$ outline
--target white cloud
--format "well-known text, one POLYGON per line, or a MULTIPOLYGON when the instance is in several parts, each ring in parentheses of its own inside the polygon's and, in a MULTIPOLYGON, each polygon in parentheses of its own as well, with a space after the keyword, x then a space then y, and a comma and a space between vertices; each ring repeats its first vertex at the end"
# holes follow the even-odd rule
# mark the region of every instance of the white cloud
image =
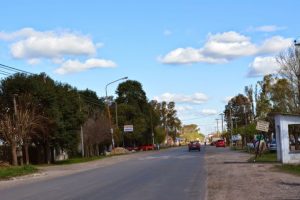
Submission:
POLYGON ((280 36, 276 36, 269 38, 264 41, 260 47, 258 54, 259 53, 277 53, 285 49, 286 49, 292 45, 292 39, 290 38, 284 38, 280 36))
POLYGON ((175 94, 169 93, 165 93, 160 96, 158 96, 154 97, 155 100, 160 101, 164 101, 168 102, 173 101, 177 103, 189 103, 200 104, 206 102, 208 99, 207 95, 206 95, 202 93, 195 93, 192 95, 175 94))
POLYGON ((250 77, 262 76, 268 74, 277 73, 280 68, 280 66, 279 65, 274 57, 256 57, 253 62, 248 66, 250 66, 250 70, 248 74, 249 78, 250 77))
POLYGON ((254 27, 250 27, 249 30, 250 31, 267 32, 275 32, 277 31, 286 29, 286 27, 282 27, 274 25, 266 25, 264 26, 254 27))
POLYGON ((84 71, 89 69, 98 68, 108 68, 115 67, 116 65, 113 61, 109 60, 97 59, 88 59, 83 63, 77 60, 68 60, 62 64, 62 66, 55 70, 55 73, 60 74, 65 74, 79 72, 84 71))
POLYGON ((250 38, 246 36, 239 33, 232 31, 227 32, 214 34, 209 34, 207 39, 203 47, 197 49, 192 47, 182 48, 178 48, 171 51, 164 56, 159 56, 159 61, 166 64, 186 64, 202 62, 207 63, 224 63, 234 59, 246 56, 251 56, 270 53, 276 53, 290 46, 292 39, 290 38, 284 38, 280 36, 275 36, 267 39, 263 41, 261 45, 252 43, 250 38))
POLYGON ((184 112, 193 110, 193 107, 189 105, 181 105, 177 106, 176 104, 176 110, 179 112, 184 112))
POLYGON ((167 29, 165 30, 164 30, 163 34, 166 36, 168 36, 172 35, 172 31, 167 29))
POLYGON ((25 28, 21 29, 17 31, 9 33, 2 31, 0 33, 0 40, 9 41, 17 39, 26 38, 31 36, 35 36, 40 35, 41 32, 36 31, 32 28, 25 28))
POLYGON ((93 43, 88 37, 76 35, 68 33, 65 33, 61 35, 50 35, 46 34, 40 37, 35 36, 31 36, 23 40, 16 42, 11 45, 11 53, 14 58, 23 59, 30 59, 49 58, 47 59, 59 58, 68 55, 78 56, 81 55, 92 55, 96 53, 96 47, 93 43))
POLYGON ((64 31, 37 31, 32 28, 24 28, 14 32, 0 32, 0 40, 3 40, 12 42, 10 47, 11 53, 14 58, 21 59, 42 59, 44 58, 49 59, 53 59, 60 58, 64 56, 77 56, 81 55, 90 56, 95 54, 98 47, 103 45, 100 43, 94 44, 90 37, 73 32, 62 30, 64 31))
POLYGON ((202 110, 201 111, 202 116, 203 115, 208 115, 206 116, 212 115, 216 115, 218 113, 217 110, 213 109, 204 109, 202 110))
POLYGON ((197 49, 189 47, 187 48, 178 48, 170 52, 163 57, 159 57, 159 61, 166 64, 187 64, 200 62, 213 63, 223 63, 228 61, 225 59, 221 59, 210 57, 205 57, 203 54, 201 49, 197 49))
POLYGON ((209 56, 216 58, 222 58, 228 60, 239 57, 244 56, 252 55, 253 54, 257 51, 257 47, 253 44, 251 43, 250 38, 247 37, 243 35, 233 31, 228 32, 220 33, 214 35, 210 33, 207 41, 203 48, 203 54, 209 56))
POLYGON ((27 62, 31 65, 36 65, 40 63, 40 59, 29 59, 27 62))
POLYGON ((62 30, 38 31, 32 28, 24 28, 13 32, 0 32, 0 39, 9 42, 11 54, 13 58, 26 60, 30 64, 35 65, 46 59, 57 65, 61 66, 55 70, 55 73, 62 74, 84 71, 88 69, 97 68, 114 67, 117 65, 113 62, 114 61, 96 58, 89 59, 82 63, 76 58, 80 55, 80 60, 86 57, 90 57, 96 55, 98 48, 103 47, 103 43, 94 43, 90 37, 86 35, 83 35, 77 32, 72 32, 68 30, 62 30))

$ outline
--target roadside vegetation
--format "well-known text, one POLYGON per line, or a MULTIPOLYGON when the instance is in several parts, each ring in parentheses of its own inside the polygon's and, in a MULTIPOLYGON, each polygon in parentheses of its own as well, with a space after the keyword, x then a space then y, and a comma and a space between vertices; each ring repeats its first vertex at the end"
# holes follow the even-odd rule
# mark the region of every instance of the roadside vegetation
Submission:
POLYGON ((103 154, 110 149, 112 142, 112 129, 115 146, 135 147, 154 143, 158 145, 167 141, 169 145, 173 144, 180 133, 182 125, 177 113, 174 102, 159 102, 155 100, 149 101, 141 83, 134 80, 128 80, 119 84, 115 92, 117 97, 110 96, 106 98, 97 96, 96 92, 88 89, 80 90, 68 84, 56 82, 44 73, 38 74, 17 73, 0 80, 0 161, 9 162, 12 166, 35 164, 67 164, 85 162, 96 159, 101 159, 103 154), (133 132, 123 133, 123 125, 133 125, 133 132), (68 161, 57 161, 59 157, 70 157, 68 161), (78 158, 82 153, 84 149, 84 158, 78 158), (85 149, 78 148, 82 142, 85 149), (81 129, 83 133, 81 139, 81 129))
MULTIPOLYGON (((231 141, 232 137, 238 138, 235 142, 236 148, 245 149, 253 148, 253 144, 257 141, 263 139, 266 143, 262 143, 259 148, 259 152, 267 152, 266 144, 276 139, 275 136, 275 128, 274 113, 289 114, 300 115, 300 88, 299 63, 297 52, 300 52, 293 46, 280 53, 276 58, 279 68, 278 73, 271 74, 267 74, 254 85, 245 86, 243 95, 242 93, 236 95, 230 99, 225 107, 224 114, 224 119, 227 125, 227 131, 221 135, 228 141, 231 141), (268 132, 260 132, 256 130, 256 125, 259 120, 269 122, 269 127, 268 132)), ((289 125, 289 141, 294 151, 300 150, 300 125, 289 125)), ((276 155, 267 153, 256 159, 258 161, 273 161, 276 155)))
POLYGON ((288 173, 294 174, 300 176, 300 165, 288 165, 287 164, 278 166, 275 167, 281 171, 288 173))
POLYGON ((254 162, 254 159, 255 161, 255 162, 268 163, 272 163, 277 162, 277 154, 273 152, 267 152, 269 153, 265 153, 260 156, 259 156, 255 159, 255 155, 251 157, 248 161, 250 162, 254 162))
POLYGON ((3 180, 18 176, 21 176, 31 174, 36 172, 39 170, 34 166, 30 165, 26 165, 24 166, 14 166, 4 167, 0 167, 0 180, 3 180))
POLYGON ((107 156, 95 156, 93 157, 83 157, 85 158, 80 157, 76 157, 64 160, 59 161, 55 161, 54 164, 55 165, 63 165, 74 164, 87 162, 92 161, 99 160, 104 158, 107 156))

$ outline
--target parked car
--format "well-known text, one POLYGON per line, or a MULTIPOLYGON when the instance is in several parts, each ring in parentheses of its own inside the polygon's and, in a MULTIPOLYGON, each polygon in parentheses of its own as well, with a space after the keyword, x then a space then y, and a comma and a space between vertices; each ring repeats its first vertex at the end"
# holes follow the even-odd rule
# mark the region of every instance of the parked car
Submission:
POLYGON ((139 147, 135 147, 129 146, 124 148, 130 151, 138 151, 139 149, 139 147))
POLYGON ((218 140, 215 145, 217 147, 225 147, 225 141, 223 140, 218 140))
POLYGON ((269 150, 272 151, 277 151, 277 147, 276 140, 272 140, 270 144, 269 145, 269 150))
POLYGON ((197 141, 191 141, 188 145, 188 149, 189 151, 193 150, 197 150, 200 151, 201 147, 200 148, 200 143, 197 141))
POLYGON ((150 144, 146 145, 139 146, 139 150, 142 151, 154 150, 154 145, 150 144))

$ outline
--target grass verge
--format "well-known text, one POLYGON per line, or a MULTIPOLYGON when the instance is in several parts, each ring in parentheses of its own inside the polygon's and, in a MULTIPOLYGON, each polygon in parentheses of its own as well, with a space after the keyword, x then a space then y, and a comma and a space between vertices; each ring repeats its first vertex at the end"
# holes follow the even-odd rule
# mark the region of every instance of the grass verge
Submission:
POLYGON ((300 176, 300 165, 296 165, 284 164, 285 165, 276 166, 276 168, 283 172, 284 172, 297 175, 300 176))
POLYGON ((272 152, 268 152, 270 153, 265 153, 260 156, 257 157, 256 160, 255 159, 255 155, 251 157, 248 161, 250 162, 254 162, 254 159, 256 163, 257 162, 261 162, 265 163, 272 162, 277 162, 277 154, 272 152))
POLYGON ((0 180, 3 180, 18 176, 20 176, 34 173, 38 171, 39 170, 35 167, 31 165, 26 165, 24 166, 20 166, 2 167, 0 169, 0 180))
POLYGON ((72 164, 81 163, 97 160, 102 159, 106 157, 109 157, 107 156, 97 156, 93 157, 83 157, 85 158, 79 157, 73 158, 65 160, 59 161, 57 161, 53 164, 56 165, 65 165, 72 164))

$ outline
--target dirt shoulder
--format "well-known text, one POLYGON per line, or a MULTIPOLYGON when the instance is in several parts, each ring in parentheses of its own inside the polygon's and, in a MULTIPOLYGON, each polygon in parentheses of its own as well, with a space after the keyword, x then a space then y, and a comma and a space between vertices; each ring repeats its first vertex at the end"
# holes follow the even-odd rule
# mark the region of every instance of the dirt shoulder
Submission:
POLYGON ((280 199, 300 199, 300 176, 297 176, 280 172, 274 169, 274 164, 245 163, 252 156, 249 154, 240 152, 232 151, 228 148, 218 148, 210 146, 206 148, 205 162, 206 160, 206 168, 208 176, 207 182, 208 194, 207 199, 210 200, 235 199, 242 200, 249 200, 253 199, 257 200, 280 199))

